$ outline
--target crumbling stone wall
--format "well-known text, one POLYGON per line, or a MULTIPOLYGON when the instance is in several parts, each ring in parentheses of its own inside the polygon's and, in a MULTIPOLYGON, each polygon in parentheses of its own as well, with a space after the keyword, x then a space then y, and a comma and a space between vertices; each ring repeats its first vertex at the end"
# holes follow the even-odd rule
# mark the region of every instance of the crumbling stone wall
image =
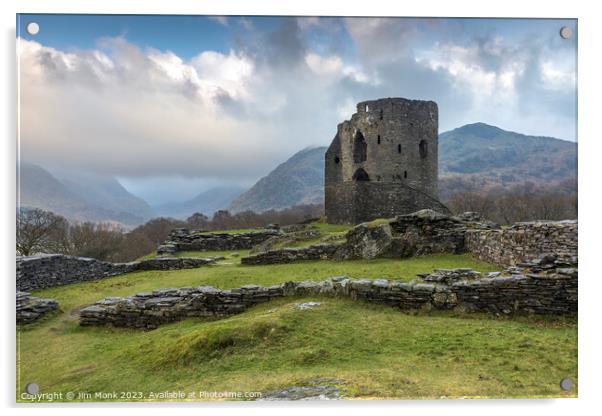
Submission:
POLYGON ((100 279, 133 271, 135 267, 133 263, 113 263, 87 258, 54 254, 22 257, 16 257, 16 282, 17 290, 26 291, 92 280, 100 279))
POLYGON ((26 292, 16 292, 16 322, 19 324, 27 324, 35 321, 39 319, 58 308, 58 302, 53 299, 44 299, 31 296, 31 294, 26 292))
POLYGON ((25 256, 16 257, 16 282, 17 290, 27 291, 93 280, 97 280, 130 272, 142 270, 168 270, 192 268, 198 267, 215 262, 218 258, 214 257, 208 258, 191 257, 187 258, 152 258, 136 262, 124 263, 112 263, 89 258, 53 254, 51 255, 25 256))
POLYGON ((208 233, 185 229, 175 229, 170 234, 167 240, 160 245, 157 250, 157 254, 173 254, 179 251, 214 251, 250 249, 259 244, 274 236, 281 235, 281 231, 270 229, 252 232, 238 233, 233 234, 229 233, 208 233))
POLYGON ((441 253, 452 253, 457 254, 465 252, 465 232, 471 228, 488 229, 499 227, 494 224, 483 220, 475 213, 467 213, 460 216, 450 216, 426 209, 409 214, 398 216, 392 219, 359 224, 350 230, 346 235, 346 241, 342 244, 327 246, 320 244, 313 245, 302 249, 293 249, 289 248, 275 249, 263 254, 250 256, 242 259, 242 264, 263 264, 284 263, 302 260, 332 259, 336 260, 369 259, 378 257, 403 258, 418 255, 441 253))
POLYGON ((219 256, 215 257, 159 257, 147 259, 134 263, 134 271, 159 270, 173 270, 197 268, 209 264, 215 263, 215 261, 223 259, 224 257, 219 256))
POLYGON ((351 279, 346 277, 336 277, 322 281, 291 282, 267 287, 250 285, 224 291, 207 285, 194 288, 165 289, 141 293, 125 298, 106 298, 80 311, 80 325, 106 325, 149 329, 189 317, 223 317, 239 313, 254 305, 282 297, 314 295, 338 296, 383 304, 402 309, 434 308, 439 309, 458 309, 469 312, 489 312, 495 314, 528 313, 558 315, 575 314, 577 310, 577 269, 559 269, 541 273, 520 273, 501 275, 494 275, 473 279, 476 272, 469 273, 465 270, 451 272, 455 276, 468 276, 468 280, 459 280, 447 283, 405 282, 386 280, 351 279))
POLYGON ((577 221, 541 221, 517 223, 510 227, 502 228, 498 225, 482 219, 477 213, 469 212, 456 216, 445 215, 431 210, 422 210, 409 214, 401 215, 391 219, 362 223, 354 227, 346 234, 344 243, 327 245, 318 244, 300 249, 286 248, 276 249, 241 259, 243 264, 264 264, 285 263, 304 260, 332 259, 336 260, 367 259, 380 257, 391 258, 402 258, 420 255, 443 253, 459 254, 468 252, 479 259, 505 267, 527 262, 551 254, 561 258, 567 264, 577 264, 577 221))
POLYGON ((285 248, 270 250, 241 258, 241 263, 247 265, 272 264, 280 264, 306 260, 323 260, 332 258, 340 245, 334 244, 321 243, 299 248, 285 248))
POLYGON ((340 223, 355 224, 377 218, 386 218, 427 208, 443 212, 450 212, 437 198, 438 168, 438 105, 431 101, 409 100, 401 98, 387 98, 362 102, 357 105, 357 111, 350 119, 338 125, 336 134, 325 155, 325 212, 329 223, 340 223))
POLYGON ((520 222, 509 227, 495 230, 474 229, 467 231, 465 238, 466 249, 476 258, 502 266, 509 266, 530 261, 547 254, 553 254, 562 258, 570 263, 577 264, 578 234, 578 224, 576 220, 572 221, 550 221, 520 222))

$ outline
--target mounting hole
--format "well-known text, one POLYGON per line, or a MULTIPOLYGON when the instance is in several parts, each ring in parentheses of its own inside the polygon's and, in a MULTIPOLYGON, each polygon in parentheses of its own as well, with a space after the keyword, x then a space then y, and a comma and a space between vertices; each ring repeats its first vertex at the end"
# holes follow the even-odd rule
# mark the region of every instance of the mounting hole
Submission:
POLYGON ((34 22, 31 22, 27 24, 26 29, 27 33, 28 33, 31 35, 35 35, 39 33, 40 28, 38 23, 34 22))
POLYGON ((38 384, 34 383, 28 383, 25 388, 25 390, 28 394, 33 395, 37 394, 39 392, 39 388, 38 384))
POLYGON ((565 26, 560 29, 560 36, 564 39, 568 39, 572 37, 572 29, 569 27, 565 26))
POLYGON ((567 391, 572 389, 573 387, 573 381, 569 378, 564 378, 560 381, 560 385, 561 389, 567 391))

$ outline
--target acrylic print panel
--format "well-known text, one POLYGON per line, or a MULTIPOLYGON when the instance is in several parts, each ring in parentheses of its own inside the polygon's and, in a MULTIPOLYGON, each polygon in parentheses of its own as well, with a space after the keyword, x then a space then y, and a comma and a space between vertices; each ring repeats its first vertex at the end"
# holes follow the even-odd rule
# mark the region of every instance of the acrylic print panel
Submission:
POLYGON ((576 397, 577 393, 577 173, 576 94, 577 20, 565 19, 500 19, 18 14, 17 20, 19 146, 17 226, 17 401, 21 403, 124 401, 297 400, 341 400, 576 397))

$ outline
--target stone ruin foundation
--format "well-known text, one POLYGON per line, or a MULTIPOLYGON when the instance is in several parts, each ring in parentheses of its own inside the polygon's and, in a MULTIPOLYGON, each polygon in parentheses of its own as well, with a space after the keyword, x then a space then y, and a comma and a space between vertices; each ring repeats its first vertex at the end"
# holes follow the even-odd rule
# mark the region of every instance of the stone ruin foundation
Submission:
POLYGON ((403 310, 412 309, 452 309, 470 312, 487 312, 495 315, 521 313, 556 315, 574 315, 577 311, 578 270, 565 263, 555 263, 547 257, 538 261, 498 272, 483 275, 469 269, 437 270, 419 280, 408 282, 380 279, 375 280, 335 277, 322 281, 288 282, 267 287, 248 285, 238 288, 223 290, 208 286, 167 289, 139 293, 125 298, 112 297, 104 299, 80 311, 80 325, 104 325, 145 329, 149 329, 190 317, 225 317, 240 313, 255 305, 279 298, 310 295, 344 297, 356 300, 383 304, 403 310))

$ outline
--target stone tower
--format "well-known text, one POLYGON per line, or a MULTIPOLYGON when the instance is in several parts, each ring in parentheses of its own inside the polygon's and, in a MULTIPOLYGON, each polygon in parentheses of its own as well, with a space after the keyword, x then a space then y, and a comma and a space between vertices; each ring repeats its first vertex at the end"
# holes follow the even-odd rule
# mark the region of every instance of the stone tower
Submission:
POLYGON ((438 108, 436 102, 391 98, 360 102, 357 106, 357 111, 350 119, 338 125, 336 134, 325 155, 325 210, 328 223, 345 224, 355 224, 377 218, 387 218, 428 208, 445 213, 450 211, 437 199, 438 165, 438 108))

